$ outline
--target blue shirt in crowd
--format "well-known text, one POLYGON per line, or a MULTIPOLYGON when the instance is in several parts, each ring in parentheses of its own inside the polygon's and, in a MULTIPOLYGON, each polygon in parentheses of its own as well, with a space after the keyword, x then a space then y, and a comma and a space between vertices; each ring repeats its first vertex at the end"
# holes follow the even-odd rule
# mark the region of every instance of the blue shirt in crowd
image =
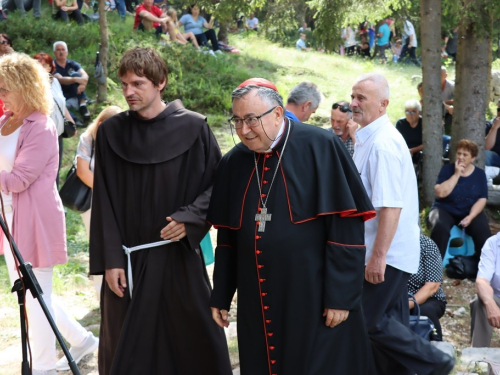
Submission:
POLYGON ((203 25, 207 22, 202 16, 198 16, 196 22, 193 18, 191 14, 186 14, 181 17, 179 21, 184 27, 185 32, 193 32, 194 35, 198 35, 203 33, 203 25))
MULTIPOLYGON (((82 68, 80 64, 72 60, 68 59, 64 68, 57 64, 56 60, 54 58, 55 68, 55 74, 59 74, 64 77, 72 77, 73 73, 78 73, 82 68)), ((67 99, 70 99, 69 95, 74 91, 69 85, 61 85, 64 97, 67 99)))
MULTIPOLYGON (((432 208, 439 208, 444 210, 450 214, 459 218, 463 218, 469 214, 472 207, 480 198, 488 198, 488 192, 486 176, 484 170, 477 167, 475 167, 471 175, 464 177, 460 177, 457 184, 451 193, 446 198, 436 198, 432 208)), ((455 172, 455 163, 451 163, 443 166, 438 176, 436 184, 440 184, 450 178, 455 172)))
POLYGON ((378 37, 377 40, 377 45, 381 46, 385 45, 389 43, 390 33, 390 27, 384 22, 379 28, 377 33, 383 33, 382 37, 378 37))

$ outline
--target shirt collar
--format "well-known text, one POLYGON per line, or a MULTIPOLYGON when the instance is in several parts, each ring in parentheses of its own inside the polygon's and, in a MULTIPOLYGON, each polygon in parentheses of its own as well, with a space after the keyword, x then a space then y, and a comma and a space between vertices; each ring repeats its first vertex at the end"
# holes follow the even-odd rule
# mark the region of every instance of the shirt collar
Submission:
POLYGON ((278 144, 280 140, 284 130, 285 120, 283 119, 280 129, 275 139, 270 147, 270 149, 272 149, 278 144))
POLYGON ((295 114, 291 112, 288 110, 286 110, 285 114, 285 118, 286 117, 294 121, 300 122, 300 121, 295 114))
POLYGON ((390 122, 387 114, 385 114, 380 117, 366 126, 361 128, 357 129, 356 134, 356 143, 361 145, 369 139, 371 135, 375 133, 385 124, 390 122))

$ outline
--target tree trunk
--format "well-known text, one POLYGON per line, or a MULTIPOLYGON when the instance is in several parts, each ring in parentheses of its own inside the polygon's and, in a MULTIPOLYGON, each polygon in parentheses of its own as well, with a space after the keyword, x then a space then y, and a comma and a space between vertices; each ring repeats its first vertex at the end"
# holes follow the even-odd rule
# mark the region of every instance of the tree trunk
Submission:
POLYGON ((477 1, 476 4, 479 16, 475 22, 460 21, 459 30, 459 39, 456 64, 456 75, 454 97, 454 105, 450 154, 453 161, 457 142, 462 139, 468 139, 477 143, 480 151, 476 162, 479 167, 484 168, 485 120, 485 113, 488 102, 488 79, 491 73, 491 64, 490 55, 491 37, 486 31, 488 23, 492 22, 491 16, 485 8, 485 1, 477 1))
MULTIPOLYGON (((101 62, 103 66, 105 76, 108 77, 107 60, 109 46, 108 41, 108 29, 106 16, 105 5, 105 0, 98 0, 99 16, 99 22, 101 42, 99 50, 99 57, 101 62)), ((97 101, 101 103, 107 101, 107 78, 104 84, 98 83, 98 90, 97 101)))
POLYGON ((423 81, 423 170, 423 187, 421 201, 423 205, 428 206, 433 202, 435 197, 434 186, 442 164, 442 140, 443 128, 441 123, 442 119, 441 96, 441 85, 440 81, 441 75, 441 0, 421 0, 421 34, 423 81))
POLYGON ((219 42, 220 41, 221 41, 227 44, 229 44, 228 39, 228 31, 229 23, 227 22, 222 22, 221 20, 219 31, 217 37, 219 42))

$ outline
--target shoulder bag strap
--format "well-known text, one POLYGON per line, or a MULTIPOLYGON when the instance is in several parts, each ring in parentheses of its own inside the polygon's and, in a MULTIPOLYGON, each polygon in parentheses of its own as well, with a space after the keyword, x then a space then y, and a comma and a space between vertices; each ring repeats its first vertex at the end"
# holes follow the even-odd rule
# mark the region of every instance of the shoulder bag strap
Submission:
POLYGON ((62 111, 55 98, 53 98, 56 105, 61 114, 63 119, 65 119, 65 117, 62 111))

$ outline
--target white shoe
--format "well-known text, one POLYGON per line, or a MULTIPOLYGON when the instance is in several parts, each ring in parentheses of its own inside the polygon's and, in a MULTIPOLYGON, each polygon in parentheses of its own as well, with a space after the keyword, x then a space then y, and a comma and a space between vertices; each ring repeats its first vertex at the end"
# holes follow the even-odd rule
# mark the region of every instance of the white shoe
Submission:
POLYGON ((213 52, 217 53, 215 54, 223 54, 223 53, 220 49, 213 52))
MULTIPOLYGON (((80 345, 71 347, 69 351, 72 357, 77 365, 81 359, 86 355, 91 353, 96 350, 99 344, 99 339, 94 336, 92 332, 88 332, 88 335, 85 341, 80 345)), ((64 355, 56 364, 57 371, 66 371, 70 369, 69 364, 67 359, 64 355)))

